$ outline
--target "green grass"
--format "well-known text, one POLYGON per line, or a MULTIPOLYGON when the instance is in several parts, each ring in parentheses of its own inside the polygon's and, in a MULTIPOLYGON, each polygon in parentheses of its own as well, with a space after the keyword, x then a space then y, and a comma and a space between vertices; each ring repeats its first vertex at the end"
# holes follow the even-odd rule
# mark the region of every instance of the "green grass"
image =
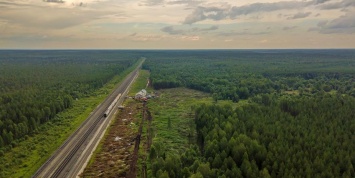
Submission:
POLYGON ((56 118, 40 127, 38 133, 33 135, 22 141, 15 147, 1 156, 0 163, 0 177, 31 177, 33 174, 49 157, 79 126, 89 115, 108 95, 119 83, 127 75, 140 63, 138 61, 136 64, 125 71, 120 75, 116 76, 102 88, 92 94, 91 96, 75 101, 73 107, 62 112, 57 115, 56 118))
MULTIPOLYGON (((163 145, 168 152, 180 154, 186 151, 190 143, 195 143, 196 139, 196 133, 194 121, 194 108, 202 104, 206 104, 214 102, 210 94, 190 89, 182 88, 175 88, 171 89, 158 90, 159 97, 148 101, 148 107, 153 117, 152 126, 154 130, 154 135, 153 142, 159 142, 159 144, 163 145), (170 126, 169 123, 169 118, 170 120, 170 126)), ((217 105, 230 105, 234 108, 248 104, 249 100, 241 100, 237 103, 234 103, 230 100, 218 100, 217 105)))
POLYGON ((189 144, 189 142, 195 140, 192 138, 189 139, 189 135, 194 137, 195 133, 195 128, 193 119, 194 117, 194 113, 193 108, 203 103, 211 103, 212 99, 209 94, 189 89, 183 88, 175 88, 173 89, 159 90, 160 96, 157 98, 148 101, 148 106, 153 118, 152 125, 154 131, 154 135, 153 142, 160 142, 160 144, 164 145, 165 149, 172 153, 181 153, 185 151, 189 144), (170 118, 170 126, 168 123, 170 118))
MULTIPOLYGON (((213 101, 212 97, 208 94, 194 90, 183 88, 175 88, 171 89, 157 90, 158 96, 160 97, 148 100, 148 108, 152 115, 152 126, 153 136, 152 145, 159 146, 161 151, 163 151, 167 154, 180 154, 186 151, 191 143, 195 143, 196 139, 196 133, 194 121, 194 108, 203 103, 212 103, 213 101)), ((145 150, 141 148, 139 153, 138 168, 138 178, 141 174, 143 161, 143 158, 149 155, 145 150)), ((146 142, 147 136, 147 121, 146 121, 143 129, 142 142, 146 142)), ((150 167, 151 161, 147 158, 146 162, 148 170, 148 177, 151 177, 150 167)))
MULTIPOLYGON (((157 90, 156 92, 161 95, 159 97, 148 101, 148 107, 153 117, 152 126, 154 134, 153 141, 153 145, 160 147, 159 150, 165 152, 166 155, 172 154, 176 154, 180 155, 189 149, 190 145, 196 143, 196 127, 194 121, 194 112, 195 108, 202 104, 209 104, 214 103, 218 105, 230 105, 234 108, 249 104, 249 100, 240 100, 237 104, 229 100, 218 100, 217 104, 213 100, 210 94, 194 90, 183 88, 174 88, 172 89, 157 90), (170 126, 169 123, 169 118, 170 120, 170 126)), ((148 177, 150 177, 151 171, 149 170, 151 166, 151 161, 146 161, 148 169, 148 177)), ((148 156, 148 152, 144 154, 148 156)), ((146 138, 145 134, 143 138, 146 138)), ((143 160, 139 161, 143 163, 143 160)))
POLYGON ((150 88, 146 88, 147 82, 150 74, 148 70, 140 70, 139 76, 138 77, 135 82, 130 89, 129 94, 127 95, 132 96, 133 96, 138 92, 143 89, 147 89, 148 92, 152 90, 150 88))
POLYGON ((284 93, 292 95, 299 95, 299 91, 297 90, 293 90, 291 91, 284 91, 284 93))

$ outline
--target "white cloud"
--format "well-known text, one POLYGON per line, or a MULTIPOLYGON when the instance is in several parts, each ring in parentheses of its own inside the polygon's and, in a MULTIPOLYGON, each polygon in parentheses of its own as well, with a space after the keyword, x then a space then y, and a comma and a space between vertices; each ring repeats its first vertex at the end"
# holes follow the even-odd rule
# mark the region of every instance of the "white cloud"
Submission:
POLYGON ((261 43, 268 43, 268 40, 266 39, 264 39, 257 42, 261 43))
POLYGON ((351 12, 346 14, 345 15, 330 21, 322 21, 318 23, 318 27, 310 29, 313 30, 318 31, 321 33, 327 34, 330 33, 344 33, 351 34, 355 33, 355 12, 351 12))
POLYGON ((203 1, 195 0, 143 0, 143 1, 139 3, 139 5, 144 6, 158 6, 175 5, 185 5, 189 7, 195 6, 199 4, 203 3, 203 1))
POLYGON ((334 9, 339 9, 355 7, 355 1, 353 0, 344 0, 340 1, 335 1, 337 2, 332 1, 328 3, 324 4, 321 5, 320 8, 325 10, 334 9))
POLYGON ((163 28, 162 27, 161 31, 165 32, 171 35, 183 34, 186 32, 182 30, 173 29, 175 28, 172 26, 167 26, 163 28))
POLYGON ((197 33, 208 33, 206 32, 218 30, 219 27, 215 25, 205 28, 201 27, 196 27, 185 29, 186 30, 181 29, 177 29, 173 26, 168 26, 161 28, 161 31, 167 33, 171 35, 181 35, 197 33))
POLYGON ((291 17, 287 18, 290 19, 298 19, 305 18, 311 15, 313 13, 309 12, 300 12, 296 14, 295 14, 291 17))
POLYGON ((46 2, 42 0, 0 0, 0 48, 13 47, 43 47, 66 47, 66 45, 82 48, 89 47, 118 47, 161 48, 187 47, 200 48, 215 48, 249 47, 280 47, 306 45, 300 41, 306 41, 312 36, 314 44, 331 45, 333 41, 342 40, 342 44, 355 47, 354 40, 355 0, 227 0, 223 1, 217 0, 87 0, 62 0, 65 2, 46 2), (267 43, 260 43, 263 39, 268 39, 267 43), (335 34, 338 38, 329 38, 335 34), (331 39, 330 44, 325 42, 331 39))
POLYGON ((298 27, 296 26, 286 26, 282 28, 284 31, 292 30, 298 27))
MULTIPOLYGON (((185 24, 191 24, 208 19, 217 21, 225 19, 229 19, 233 20, 241 16, 258 13, 264 13, 277 11, 288 10, 293 10, 304 9, 310 7, 315 7, 322 6, 325 2, 327 6, 328 0, 321 0, 299 1, 296 0, 292 1, 288 1, 266 2, 259 2, 245 5, 241 6, 230 6, 226 5, 222 6, 218 5, 212 6, 199 6, 194 9, 191 14, 187 15, 184 21, 185 24)), ((301 12, 294 15, 291 19, 304 18, 309 16, 312 13, 310 12, 303 13, 301 12)), ((348 1, 350 0, 343 0, 348 1)))
POLYGON ((259 35, 263 35, 270 34, 270 32, 269 31, 255 32, 250 31, 246 30, 239 32, 234 31, 226 32, 222 32, 217 35, 222 36, 227 36, 225 37, 232 36, 238 36, 253 35, 251 36, 259 35))
POLYGON ((179 37, 183 40, 192 41, 196 41, 200 40, 200 37, 198 36, 181 36, 183 37, 179 37))
POLYGON ((242 15, 246 15, 257 12, 269 11, 273 11, 283 9, 290 7, 294 8, 297 4, 305 4, 302 2, 303 3, 295 2, 279 2, 277 3, 255 3, 238 7, 236 6, 213 6, 205 7, 201 6, 197 7, 194 11, 185 18, 184 23, 186 24, 190 24, 205 20, 207 19, 216 20, 216 21, 224 19, 234 19, 239 16, 242 15))
POLYGON ((163 0, 147 0, 142 3, 142 4, 146 6, 149 6, 160 5, 164 4, 165 1, 163 0))

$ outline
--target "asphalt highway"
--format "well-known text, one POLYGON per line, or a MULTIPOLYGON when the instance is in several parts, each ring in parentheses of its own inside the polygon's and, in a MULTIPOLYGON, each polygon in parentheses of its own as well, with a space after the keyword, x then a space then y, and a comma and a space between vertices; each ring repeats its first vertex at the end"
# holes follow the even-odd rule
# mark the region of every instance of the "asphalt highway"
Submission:
POLYGON ((130 86, 138 75, 139 70, 143 61, 142 61, 138 67, 126 77, 116 89, 107 97, 105 101, 100 104, 81 125, 53 154, 37 171, 32 177, 41 177, 45 178, 52 177, 77 177, 82 171, 85 167, 92 153, 95 149, 103 135, 110 122, 112 118, 111 116, 117 111, 117 106, 122 104, 125 97, 130 86), (120 93, 121 96, 114 108, 107 117, 104 117, 104 113, 109 106, 120 93))

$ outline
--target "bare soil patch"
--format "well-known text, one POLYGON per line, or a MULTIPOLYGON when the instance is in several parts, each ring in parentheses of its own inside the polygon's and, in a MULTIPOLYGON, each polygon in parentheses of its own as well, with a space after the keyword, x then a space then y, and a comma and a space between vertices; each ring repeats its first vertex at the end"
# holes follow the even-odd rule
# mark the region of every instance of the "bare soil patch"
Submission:
POLYGON ((138 112, 141 112, 141 103, 132 101, 127 103, 126 107, 117 114, 115 120, 111 125, 108 132, 105 136, 96 154, 94 154, 94 161, 86 167, 81 177, 116 177, 126 177, 130 169, 130 165, 132 161, 132 157, 135 141, 137 134, 137 130, 135 124, 134 125, 138 112))

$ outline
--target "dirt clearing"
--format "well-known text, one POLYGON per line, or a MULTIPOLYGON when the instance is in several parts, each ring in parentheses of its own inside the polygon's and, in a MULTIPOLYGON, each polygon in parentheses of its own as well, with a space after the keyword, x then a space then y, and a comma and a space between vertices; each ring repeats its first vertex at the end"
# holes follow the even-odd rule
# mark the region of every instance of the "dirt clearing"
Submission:
POLYGON ((129 171, 130 164, 132 160, 132 155, 134 147, 135 139, 137 135, 137 130, 136 119, 141 119, 134 117, 142 110, 138 108, 140 108, 142 104, 140 102, 128 101, 125 108, 117 113, 114 121, 109 128, 109 130, 104 137, 94 155, 94 159, 91 160, 89 164, 85 169, 81 177, 121 177, 125 177, 129 171))

